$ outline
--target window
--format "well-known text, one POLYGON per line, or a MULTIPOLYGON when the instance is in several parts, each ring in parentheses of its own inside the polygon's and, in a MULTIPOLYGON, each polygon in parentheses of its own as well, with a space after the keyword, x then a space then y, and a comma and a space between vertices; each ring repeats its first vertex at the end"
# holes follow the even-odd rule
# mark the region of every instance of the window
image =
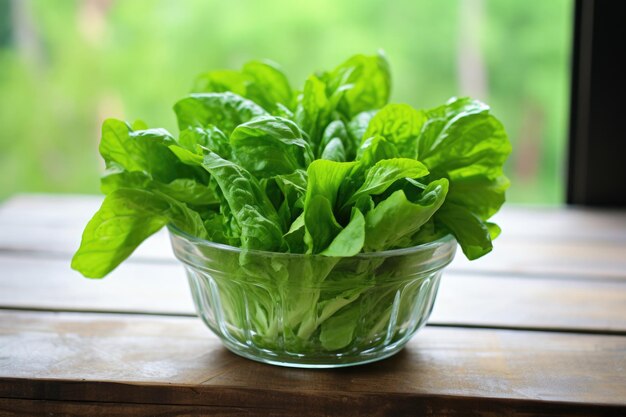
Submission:
POLYGON ((623 159, 626 154, 626 142, 624 138, 623 115, 623 99, 626 95, 626 82, 624 78, 623 66, 618 63, 624 57, 623 42, 626 38, 626 29, 623 22, 626 18, 626 5, 621 2, 578 0, 576 4, 576 31, 574 39, 574 53, 572 83, 572 109, 570 126, 571 132, 569 159, 568 203, 590 205, 626 206, 626 164, 623 159))
POLYGON ((176 130, 174 117, 168 106, 187 92, 194 75, 209 69, 238 67, 249 58, 268 58, 280 63, 298 86, 311 67, 330 68, 354 53, 374 53, 379 47, 385 50, 391 62, 395 82, 393 100, 424 108, 436 106, 454 95, 470 95, 487 101, 506 126, 515 149, 506 168, 512 180, 509 202, 556 204, 565 201, 565 163, 568 123, 573 0, 532 1, 492 0, 402 0, 387 2, 378 0, 295 2, 286 0, 244 1, 152 1, 87 0, 75 2, 0 0, 0 127, 0 198, 22 191, 77 192, 97 192, 99 126, 103 118, 142 119, 150 124, 176 130))

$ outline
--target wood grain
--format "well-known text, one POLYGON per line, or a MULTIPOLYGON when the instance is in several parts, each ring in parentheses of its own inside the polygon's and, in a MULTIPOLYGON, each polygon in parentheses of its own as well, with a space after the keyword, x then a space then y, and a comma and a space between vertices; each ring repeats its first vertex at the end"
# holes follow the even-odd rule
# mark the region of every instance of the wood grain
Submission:
MULTIPOLYGON (((495 399, 510 399, 512 404, 538 405, 579 404, 615 406, 612 410, 626 411, 626 338, 620 337, 470 329, 424 328, 400 354, 381 362, 360 367, 317 371, 283 368, 252 362, 229 353, 197 319, 179 317, 175 318, 61 313, 37 313, 0 311, 0 397, 32 400, 203 405, 218 407, 274 407, 281 401, 302 405, 301 399, 306 396, 316 411, 325 410, 332 413, 330 406, 339 401, 357 406, 371 396, 378 396, 381 406, 394 404, 394 399, 402 398, 415 404, 426 399, 459 398, 476 398, 472 403, 476 408, 495 399)), ((441 408, 454 406, 454 401, 440 401, 441 408)), ((507 401, 495 402, 502 407, 511 407, 507 401)), ((449 409, 450 415, 461 410, 449 409)))
POLYGON ((146 242, 130 259, 104 280, 87 280, 69 269, 69 258, 78 245, 83 226, 98 206, 102 197, 22 195, 0 205, 0 415, 121 415, 388 416, 421 415, 452 416, 626 416, 626 211, 519 207, 507 207, 495 218, 505 231, 491 255, 470 264, 459 254, 444 276, 431 322, 395 357, 371 365, 337 370, 306 370, 279 368, 242 359, 223 348, 217 338, 195 317, 184 274, 171 252, 166 232, 160 232, 146 242))
MULTIPOLYGON (((201 387, 177 387, 152 385, 134 387, 133 393, 149 400, 155 398, 190 399, 191 404, 165 404, 125 402, 35 400, 11 398, 0 398, 0 416, 26 416, 31 417, 35 415, 92 416, 243 416, 265 417, 322 416, 335 417, 339 416, 356 417, 434 416, 441 417, 527 417, 531 416, 578 417, 595 417, 624 416, 624 407, 601 404, 588 404, 547 402, 530 399, 525 400, 477 399, 471 397, 402 395, 373 393, 365 395, 353 394, 290 392, 287 396, 281 393, 256 392, 242 389, 220 394, 221 398, 227 397, 242 398, 249 404, 251 398, 262 396, 267 400, 253 408, 242 405, 224 407, 197 403, 197 396, 203 395, 206 403, 211 393, 201 387), (272 400, 272 407, 265 405, 272 400)), ((34 381, 43 392, 54 391, 67 384, 62 381, 34 381)), ((83 387, 90 391, 98 391, 110 384, 83 382, 83 387)), ((124 389, 125 385, 118 385, 117 391, 124 389)), ((13 380, 16 385, 23 381, 13 380)))
MULTIPOLYGON (((430 324, 444 325, 550 329, 614 333, 626 333, 626 282, 602 281, 562 280, 538 277, 532 278, 462 274, 444 274, 430 324)), ((67 261, 0 255, 0 308, 13 308, 43 310, 117 312, 159 314, 194 315, 194 308, 183 269, 180 265, 172 264, 159 265, 142 263, 125 263, 103 280, 90 280, 71 270, 67 261)))
POLYGON ((429 323, 441 325, 500 327, 557 330, 589 331, 626 334, 626 282, 613 282, 553 279, 540 277, 524 278, 467 274, 448 274, 443 277, 434 310, 429 323))
MULTIPOLYGON (((566 279, 617 279, 626 281, 626 243, 601 242, 536 241, 516 240, 503 236, 494 243, 494 251, 483 258, 470 262, 463 255, 460 250, 448 270, 466 273, 486 273, 504 275, 532 276, 536 274, 549 275, 566 279)), ((14 225, 0 227, 0 251, 34 258, 63 259, 70 259, 79 244, 83 227, 56 230, 42 229, 35 226, 19 227, 14 225)), ((167 232, 162 230, 144 242, 129 259, 129 262, 150 263, 177 263, 172 252, 167 232)))
MULTIPOLYGON (((537 238, 554 240, 594 242, 598 241, 626 243, 626 210, 555 206, 527 206, 506 204, 493 220, 502 225, 506 235, 515 238, 537 240, 537 238)), ((85 195, 21 194, 11 198, 0 205, 0 225, 7 225, 47 227, 62 228, 72 227, 81 229, 87 221, 99 207, 103 197, 98 195, 85 195)))
POLYGON ((542 240, 514 240, 503 236, 495 241, 493 252, 484 257, 470 262, 459 252, 449 269, 466 272, 517 275, 522 276, 548 275, 565 279, 579 279, 608 278, 626 281, 626 244, 609 242, 577 242, 542 240))
MULTIPOLYGON (((537 274, 557 276, 563 278, 587 279, 593 277, 619 279, 626 280, 626 212, 605 210, 506 207, 495 217, 505 232, 496 240, 494 252, 480 259, 469 263, 460 252, 449 268, 454 271, 499 274, 532 275, 537 274)), ((25 195, 13 198, 0 207, 0 251, 24 253, 30 256, 69 258, 79 245, 82 229, 101 201, 101 197, 92 196, 60 197, 40 195, 25 195)), ((175 262, 166 232, 162 231, 143 243, 130 259, 139 262, 175 262)))
POLYGON ((222 416, 226 417, 253 416, 286 417, 291 415, 284 410, 274 409, 261 410, 242 407, 218 407, 198 405, 183 405, 124 403, 118 403, 89 401, 69 401, 29 400, 0 398, 0 417, 17 416, 31 417, 36 416, 51 416, 78 417, 91 416, 98 417, 127 416, 163 416, 222 416))
POLYGON ((70 268, 69 260, 45 259, 0 253, 0 308, 15 308, 83 311, 128 312, 155 314, 194 314, 194 309, 188 285, 182 264, 124 263, 104 279, 88 279, 70 268))

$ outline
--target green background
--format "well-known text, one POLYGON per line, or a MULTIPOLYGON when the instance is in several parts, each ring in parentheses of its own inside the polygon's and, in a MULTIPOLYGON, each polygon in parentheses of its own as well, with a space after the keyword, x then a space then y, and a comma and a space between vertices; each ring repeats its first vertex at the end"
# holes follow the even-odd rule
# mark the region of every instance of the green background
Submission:
POLYGON ((318 69, 330 69, 354 53, 372 54, 383 48, 391 63, 394 83, 392 101, 408 103, 419 108, 433 107, 456 95, 471 95, 488 102, 506 127, 515 149, 506 167, 513 184, 507 197, 510 202, 552 204, 564 201, 564 157, 567 140, 572 12, 572 0, 448 0, 376 1, 196 0, 112 0, 56 1, 0 0, 0 200, 18 192, 52 192, 97 193, 103 165, 97 153, 100 125, 104 118, 143 119, 152 127, 164 127, 175 132, 172 104, 187 93, 195 74, 218 68, 236 69, 249 59, 268 58, 280 64, 295 86, 301 86, 306 75, 318 69))

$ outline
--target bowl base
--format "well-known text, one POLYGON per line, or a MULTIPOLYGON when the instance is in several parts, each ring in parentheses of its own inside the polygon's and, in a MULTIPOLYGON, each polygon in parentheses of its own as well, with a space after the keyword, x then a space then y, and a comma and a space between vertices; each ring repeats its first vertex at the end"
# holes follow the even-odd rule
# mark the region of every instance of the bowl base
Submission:
POLYGON ((245 348, 226 339, 222 339, 222 343, 229 351, 237 355, 257 362, 284 367, 312 369, 325 369, 338 368, 362 365, 383 360, 388 358, 396 354, 402 350, 408 340, 403 340, 380 349, 373 350, 369 352, 365 352, 355 355, 340 355, 314 358, 295 355, 279 355, 275 353, 251 348, 247 345, 245 348))

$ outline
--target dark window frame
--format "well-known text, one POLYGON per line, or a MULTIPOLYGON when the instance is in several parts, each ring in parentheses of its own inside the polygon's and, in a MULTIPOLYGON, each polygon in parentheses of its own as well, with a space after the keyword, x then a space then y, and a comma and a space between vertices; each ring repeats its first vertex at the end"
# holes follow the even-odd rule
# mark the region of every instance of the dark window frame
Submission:
POLYGON ((567 192, 567 204, 594 206, 626 206, 626 71, 618 62, 626 53, 626 2, 607 0, 576 0, 575 5, 572 70, 567 192))

